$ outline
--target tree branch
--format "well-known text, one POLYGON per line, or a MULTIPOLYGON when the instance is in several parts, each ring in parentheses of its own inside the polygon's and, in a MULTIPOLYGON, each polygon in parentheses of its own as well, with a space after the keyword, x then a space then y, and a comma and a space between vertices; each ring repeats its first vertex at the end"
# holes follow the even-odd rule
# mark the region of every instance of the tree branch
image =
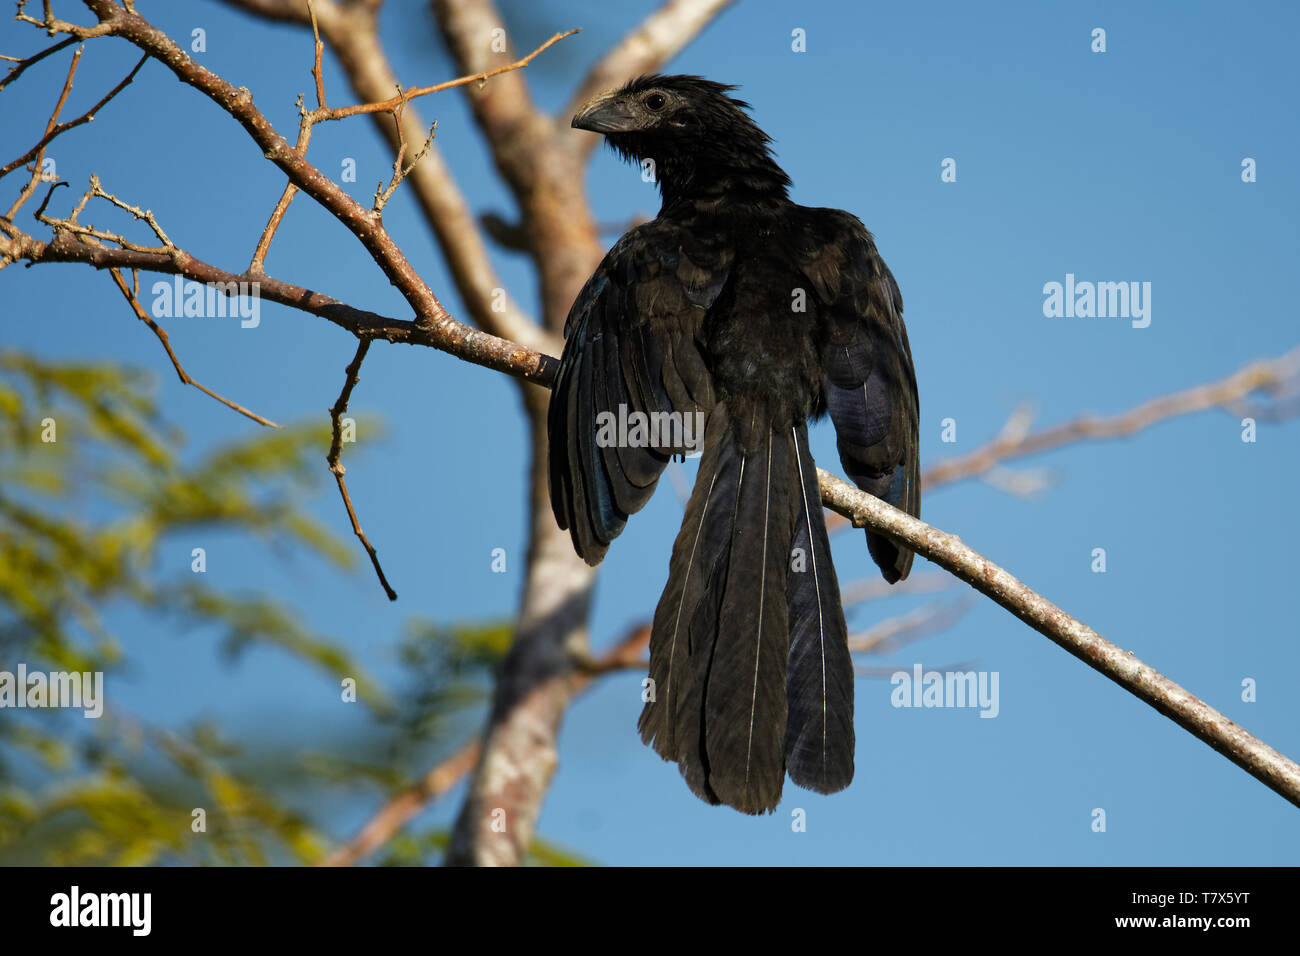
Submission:
POLYGON ((906 546, 954 574, 1060 646, 1193 734, 1289 801, 1300 807, 1300 766, 1128 652, 1122 650, 950 534, 944 533, 818 468, 822 501, 826 506, 850 519, 855 526, 868 528, 906 546))
POLYGON ((524 68, 538 55, 559 41, 580 32, 579 27, 563 32, 557 32, 527 55, 512 62, 452 80, 428 86, 412 88, 384 101, 363 103, 347 107, 331 109, 325 108, 323 102, 313 115, 315 121, 341 119, 357 115, 377 113, 393 113, 409 100, 435 93, 472 84, 478 84, 480 88, 490 78, 524 68))
POLYGON ((66 229, 57 229, 53 238, 45 243, 23 233, 11 238, 0 237, 0 264, 22 260, 32 263, 79 262, 103 269, 113 267, 179 275, 193 281, 225 287, 257 283, 260 297, 321 317, 361 337, 435 348, 475 364, 547 386, 552 382, 559 362, 553 357, 451 320, 431 327, 414 321, 392 318, 355 307, 318 292, 257 272, 231 272, 196 258, 177 248, 173 253, 112 248, 91 244, 66 229))
POLYGON ((138 301, 138 274, 134 287, 128 285, 118 268, 108 270, 137 317, 151 329, 161 342, 181 382, 192 386, 230 408, 260 424, 268 427, 277 428, 281 426, 222 396, 191 377, 184 369, 170 344, 168 333, 157 324, 147 313, 138 301))
MULTIPOLYGON (((250 91, 235 87, 190 58, 168 36, 139 15, 108 0, 82 0, 101 19, 95 35, 110 34, 127 40, 167 66, 181 81, 202 92, 238 121, 268 157, 298 188, 312 196, 354 234, 416 313, 417 322, 435 332, 455 334, 454 327, 461 325, 450 316, 383 227, 382 220, 354 200, 299 153, 255 106, 250 91)), ((58 20, 44 25, 50 30, 82 29, 58 20)))
MULTIPOLYGON (((559 352, 560 340, 531 320, 505 292, 504 284, 494 269, 475 217, 435 145, 410 174, 408 185, 441 247, 453 280, 469 314, 480 329, 538 351, 559 352)), ((312 0, 321 32, 340 62, 355 95, 364 102, 384 101, 400 85, 376 33, 375 9, 354 5, 341 5, 332 0, 312 0)), ((304 0, 225 0, 228 4, 258 15, 306 25, 309 11, 304 0)), ((397 124, 382 122, 379 113, 370 116, 395 154, 403 137, 413 140, 427 128, 414 104, 404 111, 397 124)))
POLYGON ((923 473, 923 484, 927 491, 940 485, 984 474, 1002 461, 1027 456, 1082 440, 1103 440, 1132 435, 1161 421, 1218 407, 1230 408, 1257 390, 1277 390, 1289 385, 1293 388, 1300 377, 1300 347, 1277 358, 1252 362, 1226 378, 1147 401, 1125 412, 1110 417, 1084 416, 1030 434, 1025 426, 1015 427, 1015 418, 999 437, 966 455, 948 459, 930 467, 923 473))
POLYGON ((417 815, 457 784, 473 767, 480 757, 481 743, 474 737, 449 757, 435 766, 418 781, 388 801, 361 829, 352 839, 339 847, 318 865, 327 867, 343 867, 356 865, 385 845, 417 815))
POLYGON ((3 57, 7 60, 15 61, 16 65, 10 68, 6 76, 0 80, 0 91, 13 82, 28 68, 48 56, 78 42, 78 37, 70 36, 31 56, 17 59, 9 57, 3 57))
POLYGON ((932 602, 908 614, 886 619, 878 622, 866 631, 849 637, 848 644, 851 652, 887 654, 924 637, 949 629, 972 608, 974 601, 969 594, 953 602, 932 602))
MULTIPOLYGON (((334 851, 321 865, 326 866, 349 866, 357 864, 391 840, 407 823, 454 786, 475 767, 481 755, 481 741, 474 737, 452 755, 434 767, 421 779, 385 803, 351 839, 334 851)), ((574 673, 571 679, 573 694, 579 694, 590 688, 598 676, 631 667, 640 661, 649 641, 650 629, 648 625, 640 625, 630 630, 609 652, 574 673)))
MULTIPOLYGON (((477 123, 491 149, 493 162, 518 202, 539 278, 544 324, 552 333, 559 333, 574 298, 604 254, 586 198, 581 166, 562 144, 577 135, 566 127, 561 130, 533 105, 524 73, 515 72, 482 89, 468 88, 465 92, 477 123)), ((461 72, 484 72, 511 56, 510 51, 494 53, 493 32, 503 28, 503 20, 491 0, 431 0, 444 39, 461 72)))
MULTIPOLYGON (((124 244, 120 250, 101 246, 95 232, 76 233, 65 219, 48 243, 37 242, 5 221, 6 238, 0 238, 0 265, 21 258, 31 262, 82 261, 100 268, 139 268, 187 276, 198 281, 258 281, 265 297, 327 318, 363 337, 428 345, 545 386, 554 379, 556 360, 539 351, 468 328, 449 316, 374 216, 323 175, 252 106, 251 95, 207 71, 131 9, 106 0, 83 0, 101 19, 95 28, 19 16, 48 30, 78 37, 117 35, 135 44, 230 113, 297 188, 307 192, 350 229, 413 307, 415 321, 389 320, 251 271, 237 276, 195 260, 166 240, 159 250, 124 244)), ((544 401, 528 389, 533 455, 529 571, 515 644, 504 666, 475 777, 448 853, 454 861, 517 862, 525 849, 554 764, 554 737, 578 674, 565 653, 584 643, 590 575, 549 519, 541 464, 545 459, 544 401), (511 833, 494 845, 482 832, 495 799, 509 804, 511 833)), ((1300 768, 1161 675, 1111 643, 957 540, 819 471, 823 502, 855 523, 900 541, 961 578, 1221 752, 1292 802, 1300 804, 1300 768)), ((517 74, 470 97, 500 169, 520 200, 542 276, 546 321, 554 328, 599 253, 589 218, 573 217, 573 209, 586 210, 578 176, 557 150, 543 153, 556 161, 531 168, 520 159, 530 148, 554 145, 556 133, 545 132, 517 74), (564 239, 546 255, 538 237, 564 239)), ((1241 400, 1254 389, 1276 387, 1279 371, 1250 367, 1224 391, 1208 385, 1189 390, 1174 407, 1149 402, 1119 423, 1087 419, 1033 436, 1007 437, 925 477, 933 484, 987 471, 996 461, 1081 439, 1127 434, 1164 417, 1241 400)), ((477 63, 484 55, 483 31, 500 22, 487 0, 436 0, 444 32, 458 60, 477 63)), ((371 61, 354 67, 372 86, 385 67, 372 31, 353 47, 337 36, 329 41, 341 58, 360 53, 371 61)), ((364 12, 372 29, 375 3, 346 5, 318 0, 321 31, 342 30, 364 12)), ((445 244, 462 252, 461 267, 479 270, 471 278, 481 307, 486 259, 466 262, 462 243, 445 244)), ((721 9, 725 4, 691 4, 681 0, 664 8, 721 9)), ((434 186, 438 202, 446 202, 449 179, 434 186)), ((243 0, 246 8, 274 6, 269 0, 243 0)), ((470 216, 472 244, 482 239, 470 216)))
POLYGON ((363 338, 359 343, 354 358, 345 371, 345 383, 330 413, 332 426, 332 442, 327 458, 329 469, 334 476, 354 532, 366 551, 379 580, 389 600, 396 601, 398 596, 387 580, 374 548, 362 530, 347 489, 345 478, 346 469, 340 462, 343 441, 341 416, 347 409, 352 391, 359 380, 359 371, 370 346, 370 340, 363 338))
MULTIPOLYGON (((92 107, 76 119, 55 125, 52 119, 43 137, 27 153, 11 162, 0 169, 0 179, 14 169, 29 162, 41 153, 48 144, 63 133, 85 123, 93 121, 98 111, 133 81, 136 74, 149 58, 147 54, 142 57, 125 77, 92 107)), ((67 93, 71 88, 72 77, 70 73, 65 91, 58 105, 60 110, 66 98, 67 93)), ((74 58, 73 71, 80 56, 79 50, 74 58)), ((59 110, 55 109, 56 118, 59 110)))
MULTIPOLYGON (((1087 415, 1033 433, 1029 429, 1029 418, 1025 409, 1016 409, 997 438, 966 455, 954 457, 931 466, 921 475, 925 491, 962 480, 998 474, 993 484, 1016 491, 1016 478, 1000 475, 995 471, 1002 462, 1047 451, 1081 441, 1103 440, 1131 436, 1162 421, 1219 407, 1231 410, 1240 409, 1254 391, 1262 390, 1271 393, 1290 392, 1300 387, 1300 347, 1276 358, 1252 362, 1225 378, 1152 399, 1121 413, 1106 417, 1087 415)), ((1300 413, 1300 405, 1245 409, 1256 415, 1274 420, 1300 413)), ((842 516, 828 518, 828 529, 834 532, 848 527, 842 516)), ((1031 488, 1042 483, 1030 481, 1031 488)))

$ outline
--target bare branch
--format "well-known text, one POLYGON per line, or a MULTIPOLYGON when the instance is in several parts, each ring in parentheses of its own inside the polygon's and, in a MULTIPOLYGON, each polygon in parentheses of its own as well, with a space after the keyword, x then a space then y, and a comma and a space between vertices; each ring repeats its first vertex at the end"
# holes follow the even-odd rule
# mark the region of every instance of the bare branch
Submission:
POLYGON ((85 192, 71 214, 63 218, 50 216, 44 213, 55 187, 66 183, 57 183, 52 186, 34 216, 38 221, 50 226, 58 233, 74 235, 95 248, 103 248, 101 242, 113 242, 126 252, 150 255, 161 255, 174 262, 182 253, 162 230, 152 212, 124 202, 114 195, 105 191, 97 175, 93 173, 90 178, 90 189, 85 192), (91 198, 103 198, 119 208, 131 213, 135 219, 145 221, 163 245, 155 247, 142 245, 127 239, 124 235, 92 226, 84 226, 78 220, 91 198))
POLYGON ((378 559, 376 551, 362 530, 349 495, 344 477, 346 470, 340 460, 343 441, 341 416, 347 409, 351 393, 359 379, 359 370, 369 349, 370 339, 361 338, 353 360, 346 368, 346 380, 338 398, 330 411, 332 426, 332 442, 327 458, 330 470, 334 475, 355 534, 365 549, 381 584, 389 600, 396 601, 398 596, 388 582, 378 559))
POLYGON ((5 56, 1 58, 18 64, 10 68, 6 76, 0 80, 0 91, 16 80, 26 69, 50 55, 78 42, 78 37, 70 36, 27 58, 17 58, 5 56))
MULTIPOLYGON (((492 264, 473 213, 435 146, 411 174, 409 186, 436 236, 463 302, 476 325, 485 331, 540 352, 559 353, 560 339, 533 322, 505 292, 504 284, 492 264)), ((313 0, 313 9, 318 14, 320 32, 336 54, 356 96, 365 102, 383 102, 400 83, 379 41, 375 13, 378 3, 369 7, 337 4, 332 0, 313 0)), ((226 0, 228 4, 268 18, 306 24, 308 19, 306 5, 300 0, 226 0)), ((400 121, 403 136, 412 141, 427 129, 414 103, 405 111, 400 121)), ((393 125, 381 121, 381 114, 370 114, 380 132, 395 153, 400 139, 393 125)))
MULTIPOLYGON (((845 608, 881 598, 906 595, 938 593, 956 588, 960 585, 948 573, 936 572, 913 573, 904 581, 892 585, 878 575, 841 586, 842 602, 845 608)), ((845 526, 852 527, 847 521, 834 513, 824 512, 829 527, 832 519, 843 522, 845 526)))
MULTIPOLYGON (((1268 421, 1300 413, 1300 404, 1287 402, 1260 408, 1247 407, 1247 398, 1255 391, 1287 394, 1300 387, 1300 347, 1276 358, 1252 362, 1226 378, 1147 401, 1112 417, 1083 416, 1036 432, 1030 432, 1027 407, 1020 405, 1012 414, 996 439, 968 454, 936 463, 922 473, 923 486, 927 490, 969 478, 983 477, 996 487, 1018 494, 1031 494, 1041 489, 1048 479, 1040 473, 1016 474, 995 471, 1001 462, 1028 456, 1085 440, 1103 440, 1130 436, 1164 420, 1220 407, 1231 411, 1246 410, 1268 421)), ((832 533, 846 529, 847 523, 841 518, 830 518, 827 524, 832 533)))
POLYGON ((372 209, 376 215, 381 215, 383 209, 397 188, 411 171, 430 150, 436 133, 437 121, 431 124, 428 135, 423 145, 409 164, 403 164, 407 148, 407 144, 401 130, 401 115, 404 110, 404 104, 398 106, 395 112, 395 124, 399 137, 399 147, 393 165, 393 175, 386 189, 381 182, 376 192, 372 209))
MULTIPOLYGON (((259 239, 250 262, 248 272, 255 274, 262 274, 270 245, 293 199, 298 192, 298 187, 290 180, 286 185, 259 239)), ((295 149, 299 154, 305 157, 310 142, 313 126, 307 122, 300 123, 299 137, 295 149)), ((301 111, 301 95, 298 99, 301 111)))
POLYGON ((139 251, 128 248, 114 249, 91 243, 61 228, 48 243, 24 234, 11 238, 0 238, 0 263, 23 260, 33 263, 80 262, 99 268, 130 268, 175 275, 223 289, 258 283, 259 297, 319 316, 359 336, 396 343, 430 346, 476 364, 547 386, 552 382, 559 362, 553 357, 452 321, 431 328, 414 321, 397 319, 360 309, 318 292, 259 273, 233 273, 198 259, 178 249, 173 256, 162 250, 139 251))
POLYGON ((268 119, 253 105, 252 94, 246 89, 237 88, 191 59, 173 40, 142 17, 107 0, 83 0, 101 19, 100 26, 113 35, 127 40, 168 67, 183 82, 205 94, 240 123, 270 161, 277 165, 298 188, 312 196, 353 233, 416 313, 418 322, 434 328, 455 322, 374 215, 310 163, 278 133, 268 119))
MULTIPOLYGON (((241 123, 257 143, 297 187, 310 194, 354 233, 417 313, 414 330, 409 323, 379 322, 379 335, 392 340, 436 342, 518 372, 526 379, 553 375, 552 359, 537 352, 470 329, 452 319, 369 210, 363 208, 308 162, 276 132, 267 119, 253 105, 249 91, 237 89, 194 62, 176 44, 141 17, 106 0, 84 0, 102 19, 96 35, 111 34, 126 38, 166 65, 183 81, 205 93, 241 123)), ((81 228, 83 235, 68 235, 68 230, 58 230, 51 243, 40 243, 5 224, 9 239, 0 240, 0 265, 22 258, 46 261, 76 259, 98 265, 153 269, 165 272, 197 272, 220 273, 223 280, 230 274, 211 268, 204 269, 187 256, 177 254, 178 262, 168 266, 153 254, 159 251, 135 247, 116 236, 81 228), (103 249, 82 240, 89 236, 125 244, 122 250, 103 249)), ((263 281, 262 286, 287 296, 282 300, 352 326, 360 334, 369 314, 350 309, 333 300, 297 289, 307 298, 295 302, 287 297, 294 287, 263 281)), ((83 29, 52 20, 51 29, 69 31, 83 29)), ((260 274, 245 276, 261 282, 260 274)))
POLYGON ((525 56, 505 65, 429 86, 413 88, 384 101, 359 104, 347 107, 331 109, 322 108, 312 112, 312 121, 338 120, 357 115, 377 113, 392 113, 398 110, 406 101, 431 94, 472 84, 479 84, 480 88, 490 78, 524 68, 538 55, 559 41, 580 32, 580 27, 563 32, 558 32, 525 56))
MULTIPOLYGON (((966 455, 943 461, 926 470, 922 479, 926 489, 986 473, 999 462, 1034 454, 1081 440, 1101 440, 1132 435, 1161 421, 1218 407, 1229 408, 1257 390, 1273 390, 1295 383, 1300 374, 1300 347, 1274 359, 1253 362, 1226 378, 1151 400, 1120 414, 1108 417, 1085 416, 1033 433, 1024 428, 1008 427, 993 441, 966 455)), ((1024 414, 1018 411, 1012 418, 1012 423, 1024 414)))
MULTIPOLYGON (((512 72, 486 87, 467 86, 466 95, 477 123, 491 148, 494 163, 517 201, 539 277, 544 326, 558 334, 574 298, 604 254, 585 194, 580 161, 563 144, 578 135, 568 128, 558 129, 549 116, 535 108, 524 73, 512 72)), ((433 0, 435 18, 460 72, 487 72, 509 61, 510 52, 495 52, 489 40, 504 21, 491 0, 433 0)))
MULTIPOLYGON (((298 189, 291 179, 286 185, 256 246, 249 267, 251 273, 260 273, 264 271, 265 258, 268 253, 270 245, 298 189)), ((318 109, 326 108, 322 66, 323 48, 314 7, 311 0, 307 0, 308 8, 314 39, 314 59, 312 73, 316 87, 318 109)), ((314 126, 303 103, 303 98, 300 93, 297 103, 301 117, 298 139, 294 149, 305 158, 314 126)))
MULTIPOLYGON (((357 864, 391 840, 407 823, 458 783, 475 766, 481 755, 481 741, 475 737, 432 769, 420 780, 385 803, 351 840, 341 846, 320 865, 327 866, 348 866, 357 864)), ((647 623, 633 628, 607 653, 572 675, 573 692, 580 693, 589 688, 598 676, 644 664, 642 657, 649 640, 650 628, 647 623)))
MULTIPOLYGON (((62 33, 82 40, 111 34, 111 30, 102 22, 92 27, 86 27, 53 17, 51 0, 43 0, 43 18, 37 19, 24 12, 28 0, 17 0, 17 11, 14 19, 42 28, 50 37, 62 33)), ((131 0, 125 0, 129 7, 131 0)))
POLYGON ((848 642, 850 651, 879 654, 892 653, 907 644, 950 628, 974 606, 973 596, 968 594, 958 600, 950 602, 932 602, 908 614, 883 620, 861 634, 850 636, 848 642))
POLYGON ((118 269, 113 268, 108 271, 138 318, 148 326, 160 340, 182 383, 191 385, 230 408, 264 426, 275 428, 281 428, 278 424, 263 417, 213 391, 194 379, 185 371, 170 344, 168 333, 155 322, 144 309, 138 299, 138 278, 134 289, 129 287, 118 269))
POLYGON ((320 35, 318 22, 312 0, 307 0, 307 4, 314 38, 314 60, 312 71, 316 89, 318 109, 322 110, 326 109, 326 98, 325 94, 322 68, 323 44, 320 35))
POLYGON ((851 519, 855 527, 866 527, 906 546, 954 574, 1068 651, 1214 748, 1293 804, 1300 806, 1300 766, 1134 656, 1111 643, 950 534, 944 533, 827 473, 817 469, 823 504, 851 519))
MULTIPOLYGON (((91 189, 87 195, 94 198, 103 198, 119 208, 131 214, 136 221, 144 220, 161 243, 163 249, 170 253, 178 251, 175 245, 162 229, 151 210, 147 210, 125 202, 114 195, 105 191, 97 174, 92 174, 90 178, 91 189)), ((137 248, 143 252, 146 247, 133 247, 127 244, 125 248, 137 248)), ((83 198, 82 208, 87 200, 83 198)))
MULTIPOLYGON (((148 59, 148 55, 143 55, 129 73, 108 93, 85 113, 73 120, 57 125, 51 124, 42 138, 30 151, 0 169, 0 179, 14 169, 29 162, 41 153, 48 144, 63 133, 83 124, 94 120, 96 113, 127 86, 131 83, 136 74, 148 59)), ((67 92, 71 87, 71 71, 68 84, 55 112, 56 117, 63 104, 67 92)), ((73 71, 80 56, 81 50, 74 56, 73 71)))
POLYGON ((464 745, 452 755, 434 767, 420 780, 388 801, 362 828, 352 839, 338 848, 318 865, 329 867, 343 867, 357 864, 385 845, 405 827, 407 823, 458 783, 473 767, 479 758, 481 747, 479 740, 475 738, 464 745))
MULTIPOLYGON (((11 222, 18 211, 34 193, 43 173, 44 143, 49 140, 44 140, 34 150, 34 162, 29 180, 21 190, 18 197, 5 214, 4 219, 11 222)), ((64 84, 46 126, 46 137, 50 137, 51 132, 56 128, 58 119, 70 93, 83 50, 78 48, 71 61, 64 84)), ((13 232, 7 228, 5 232, 13 232)))

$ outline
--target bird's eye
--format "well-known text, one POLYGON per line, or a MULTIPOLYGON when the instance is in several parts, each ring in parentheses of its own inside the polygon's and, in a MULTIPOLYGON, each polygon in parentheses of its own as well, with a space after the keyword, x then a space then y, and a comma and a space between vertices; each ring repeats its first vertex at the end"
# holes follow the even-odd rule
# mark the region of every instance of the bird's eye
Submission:
POLYGON ((658 112, 666 105, 667 99, 662 93, 656 92, 651 92, 644 98, 644 103, 649 110, 658 112))

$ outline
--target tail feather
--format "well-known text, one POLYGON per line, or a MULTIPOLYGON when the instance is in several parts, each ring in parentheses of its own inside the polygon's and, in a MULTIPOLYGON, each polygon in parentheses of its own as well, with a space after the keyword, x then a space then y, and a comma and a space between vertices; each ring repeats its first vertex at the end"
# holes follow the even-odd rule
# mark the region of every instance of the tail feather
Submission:
POLYGON ((720 622, 725 631, 716 638, 705 695, 705 742, 709 765, 709 785, 723 802, 748 813, 770 812, 779 803, 785 776, 783 748, 787 722, 786 667, 789 649, 789 627, 786 600, 786 571, 793 531, 790 478, 791 450, 788 442, 768 428, 760 444, 742 458, 731 527, 731 545, 720 622))
MULTIPOLYGON (((698 604, 690 617, 687 633, 690 656, 688 678, 676 700, 676 707, 673 715, 678 766, 690 789, 702 799, 714 804, 723 802, 710 783, 711 766, 706 746, 706 729, 707 725, 706 694, 714 661, 714 652, 722 627, 722 611, 730 552, 730 535, 714 533, 718 541, 710 541, 706 549, 711 564, 707 572, 707 580, 698 604)), ((737 490, 733 481, 725 487, 717 488, 719 510, 728 507, 737 490)), ((726 473, 739 477, 742 471, 737 467, 726 473)))
POLYGON ((791 487, 796 489, 794 541, 786 591, 790 623, 790 642, 787 681, 788 719, 785 743, 785 760, 791 779, 800 786, 827 794, 843 789, 851 782, 854 770, 853 669, 847 642, 847 630, 821 504, 814 462, 809 449, 806 424, 792 429, 791 440, 795 458, 791 487))
POLYGON ((698 476, 670 559, 669 578, 655 611, 650 646, 650 695, 638 723, 643 742, 650 744, 663 759, 678 762, 694 791, 704 799, 717 803, 717 798, 708 792, 703 766, 703 681, 698 672, 707 672, 707 664, 718 625, 715 614, 711 623, 705 620, 707 609, 717 603, 705 597, 721 588, 709 589, 715 568, 725 569, 730 535, 719 535, 716 513, 729 510, 739 472, 732 445, 724 439, 729 430, 726 407, 719 405, 711 414, 706 428, 698 476))
POLYGON ((770 812, 779 803, 787 767, 796 783, 826 793, 845 787, 853 773, 852 676, 843 617, 804 424, 779 431, 756 419, 743 434, 730 419, 726 403, 716 405, 707 425, 699 474, 673 552, 666 585, 652 627, 650 672, 656 696, 644 707, 639 725, 642 736, 665 759, 675 761, 694 793, 710 802, 727 804, 748 813, 770 812))

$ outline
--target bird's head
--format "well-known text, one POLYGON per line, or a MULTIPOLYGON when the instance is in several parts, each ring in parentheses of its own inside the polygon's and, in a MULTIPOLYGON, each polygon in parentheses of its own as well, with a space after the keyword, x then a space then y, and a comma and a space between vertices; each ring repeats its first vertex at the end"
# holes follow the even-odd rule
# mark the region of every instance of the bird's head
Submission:
POLYGON ((784 195, 790 180, 771 157, 770 139, 747 114, 748 104, 728 95, 736 87, 689 75, 648 75, 637 78, 621 88, 598 95, 584 105, 571 121, 575 128, 601 133, 615 150, 627 160, 654 162, 654 173, 666 200, 672 195, 742 190, 784 195))

